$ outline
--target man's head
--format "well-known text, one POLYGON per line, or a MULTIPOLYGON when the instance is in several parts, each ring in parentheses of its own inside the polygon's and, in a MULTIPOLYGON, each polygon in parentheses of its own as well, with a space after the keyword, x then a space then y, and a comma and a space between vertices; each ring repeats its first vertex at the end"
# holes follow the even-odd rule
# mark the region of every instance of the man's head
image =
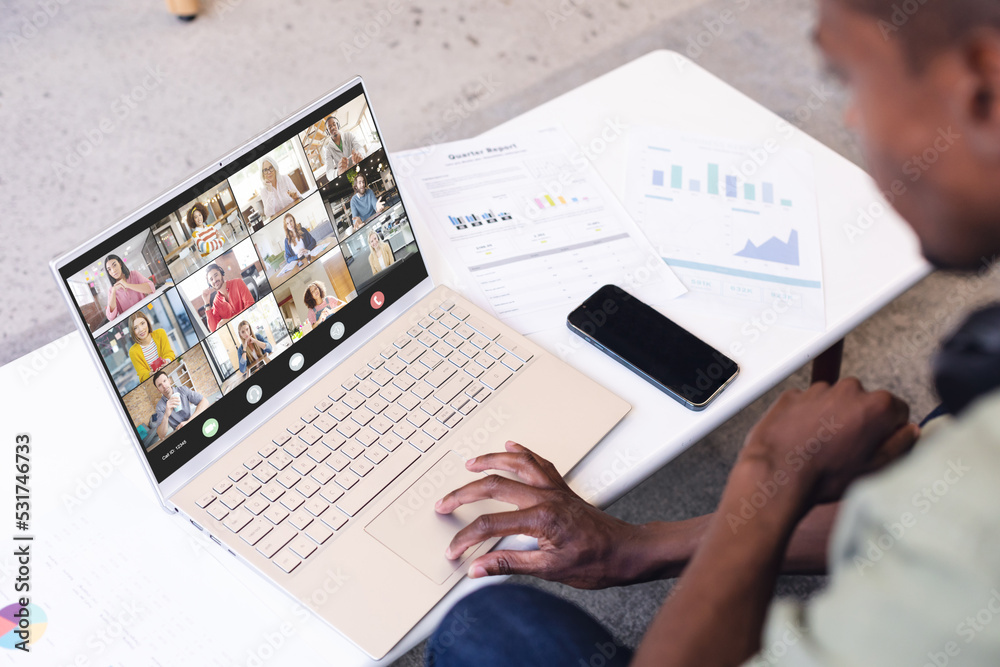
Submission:
POLYGON ((333 141, 338 143, 340 142, 339 121, 332 115, 327 117, 326 121, 326 125, 329 136, 333 141))
POLYGON ((844 80, 852 95, 846 122, 859 132, 870 171, 885 194, 918 234, 926 257, 940 267, 974 268, 1000 251, 1000 3, 995 0, 820 0, 820 18, 816 38, 833 71, 844 80))
POLYGON ((152 380, 154 385, 165 398, 171 393, 172 385, 170 377, 164 371, 158 371, 153 375, 152 380))

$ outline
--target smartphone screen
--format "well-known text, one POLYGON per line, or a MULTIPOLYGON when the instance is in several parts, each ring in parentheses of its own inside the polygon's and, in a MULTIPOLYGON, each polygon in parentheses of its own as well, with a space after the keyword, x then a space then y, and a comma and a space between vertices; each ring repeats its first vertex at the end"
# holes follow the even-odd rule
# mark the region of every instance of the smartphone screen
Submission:
POLYGON ((619 287, 606 284, 569 315, 567 323, 572 330, 627 366, 689 408, 699 410, 708 405, 738 374, 740 368, 734 361, 619 287))

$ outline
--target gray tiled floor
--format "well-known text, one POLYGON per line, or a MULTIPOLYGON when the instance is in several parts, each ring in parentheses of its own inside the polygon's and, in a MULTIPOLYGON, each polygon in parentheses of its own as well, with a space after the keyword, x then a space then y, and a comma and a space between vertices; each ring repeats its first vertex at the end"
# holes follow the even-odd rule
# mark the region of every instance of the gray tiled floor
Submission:
MULTIPOLYGON (((0 364, 67 333, 71 326, 44 264, 271 122, 302 105, 356 72, 366 76, 390 151, 425 144, 436 134, 443 139, 471 136, 655 48, 687 49, 701 41, 701 51, 688 51, 699 63, 853 160, 860 161, 858 149, 839 121, 844 97, 823 80, 809 41, 812 0, 753 0, 727 24, 723 11, 744 5, 727 0, 621 0, 606 4, 587 0, 435 2, 375 2, 359 12, 359 3, 249 0, 217 0, 191 25, 169 19, 159 2, 49 3, 59 10, 42 20, 38 4, 0 0, 0 137, 0 229, 5 242, 0 263, 0 364)), ((848 337, 844 371, 903 395, 920 415, 934 406, 927 370, 934 343, 970 308, 1000 296, 997 284, 941 274, 931 277, 848 337)), ((712 511, 743 435, 776 394, 774 390, 611 507, 614 514, 636 521, 683 518, 712 511)), ((588 593, 541 583, 581 604, 629 643, 636 644, 671 583, 658 583, 588 593)), ((822 582, 812 577, 785 577, 778 586, 781 594, 808 596, 822 582)), ((808 376, 801 371, 781 386, 803 386, 808 376)), ((399 664, 419 664, 416 650, 399 664)))

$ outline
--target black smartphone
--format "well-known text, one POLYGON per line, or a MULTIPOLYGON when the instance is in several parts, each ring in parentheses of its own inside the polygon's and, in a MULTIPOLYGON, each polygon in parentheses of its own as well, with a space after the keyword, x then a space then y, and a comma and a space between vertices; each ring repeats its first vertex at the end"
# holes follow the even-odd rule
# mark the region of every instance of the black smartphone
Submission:
POLYGON ((567 324, 570 329, 635 372, 689 409, 702 410, 738 376, 739 366, 734 361, 619 287, 605 284, 567 317, 567 324))

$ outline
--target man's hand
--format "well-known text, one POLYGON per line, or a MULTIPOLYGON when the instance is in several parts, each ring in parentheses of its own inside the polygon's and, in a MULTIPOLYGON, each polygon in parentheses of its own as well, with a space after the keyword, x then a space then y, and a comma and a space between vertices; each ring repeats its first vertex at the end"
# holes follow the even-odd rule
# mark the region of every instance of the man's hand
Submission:
POLYGON ((341 158, 338 167, 338 175, 341 174, 349 168, 350 164, 348 159, 346 156, 341 158))
POLYGON ((832 386, 825 383, 814 384, 805 391, 794 390, 785 392, 751 431, 740 454, 740 462, 753 461, 763 462, 778 474, 783 473, 793 478, 796 485, 806 489, 811 503, 818 504, 837 501, 852 481, 894 459, 912 447, 919 434, 918 427, 908 424, 909 408, 902 400, 885 391, 867 392, 856 378, 848 378, 832 386))
POLYGON ((521 482, 494 474, 484 477, 444 496, 434 507, 438 513, 449 514, 460 506, 488 498, 514 504, 519 510, 481 516, 457 534, 446 551, 447 558, 457 558, 468 548, 492 537, 523 534, 538 538, 538 551, 494 551, 471 562, 469 573, 474 578, 490 575, 527 574, 581 588, 594 589, 631 582, 641 555, 642 528, 619 520, 590 505, 571 490, 552 464, 519 444, 506 442, 507 453, 488 454, 469 460, 465 467, 473 471, 499 470, 516 473, 521 482))

